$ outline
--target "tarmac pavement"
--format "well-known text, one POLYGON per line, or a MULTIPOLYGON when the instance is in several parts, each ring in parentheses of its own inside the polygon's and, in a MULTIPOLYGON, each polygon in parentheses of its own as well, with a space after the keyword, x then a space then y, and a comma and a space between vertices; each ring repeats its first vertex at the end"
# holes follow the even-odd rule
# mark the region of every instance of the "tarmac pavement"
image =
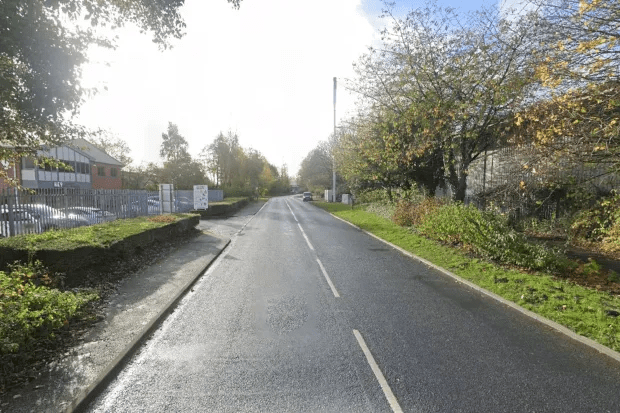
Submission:
POLYGON ((265 203, 256 202, 236 212, 234 216, 200 221, 198 227, 203 233, 180 247, 166 258, 123 280, 116 291, 107 301, 105 319, 95 325, 79 345, 66 352, 61 360, 48 366, 44 372, 26 387, 9 395, 10 400, 0 405, 0 412, 67 412, 80 411, 117 373, 148 336, 174 308, 176 304, 227 246, 231 240, 252 218, 265 203))

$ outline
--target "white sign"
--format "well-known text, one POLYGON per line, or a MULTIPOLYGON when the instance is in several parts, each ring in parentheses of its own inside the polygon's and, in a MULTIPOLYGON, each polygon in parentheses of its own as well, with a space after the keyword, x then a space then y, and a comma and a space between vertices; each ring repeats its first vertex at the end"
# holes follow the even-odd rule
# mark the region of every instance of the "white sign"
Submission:
POLYGON ((208 185, 194 185, 194 210, 208 209, 208 185))

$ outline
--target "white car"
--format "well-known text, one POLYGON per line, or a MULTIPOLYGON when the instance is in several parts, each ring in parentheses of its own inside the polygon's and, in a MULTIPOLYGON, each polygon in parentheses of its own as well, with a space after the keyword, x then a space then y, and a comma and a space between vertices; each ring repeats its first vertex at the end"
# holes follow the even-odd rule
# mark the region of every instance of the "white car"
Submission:
POLYGON ((9 217, 12 217, 13 225, 13 235, 34 234, 42 233, 41 223, 29 212, 18 207, 13 207, 10 215, 9 210, 7 205, 2 205, 0 208, 0 237, 9 237, 11 234, 9 217))
POLYGON ((85 218, 91 225, 115 220, 117 218, 115 214, 109 212, 95 207, 70 207, 63 210, 68 214, 73 214, 85 218))
POLYGON ((88 226, 89 224, 88 220, 76 214, 65 214, 64 212, 43 204, 21 204, 19 207, 24 210, 28 211, 31 215, 41 223, 42 229, 44 231, 51 229, 61 229, 74 228, 82 226, 88 226))

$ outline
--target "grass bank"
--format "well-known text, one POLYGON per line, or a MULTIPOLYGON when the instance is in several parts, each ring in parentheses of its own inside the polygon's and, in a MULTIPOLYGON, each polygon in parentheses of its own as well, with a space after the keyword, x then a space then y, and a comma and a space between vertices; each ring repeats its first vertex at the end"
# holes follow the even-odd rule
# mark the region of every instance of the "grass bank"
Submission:
POLYGON ((145 216, 127 219, 122 219, 95 225, 81 227, 69 230, 53 230, 38 234, 30 234, 0 239, 0 247, 19 249, 47 249, 64 251, 86 246, 99 247, 105 247, 131 236, 152 229, 162 227, 186 218, 193 214, 170 214, 149 217, 145 216))
POLYGON ((410 229, 402 227, 387 219, 358 207, 353 209, 348 205, 320 202, 314 204, 343 219, 447 270, 533 312, 563 325, 577 333, 600 343, 616 351, 620 351, 620 296, 584 287, 547 272, 523 270, 515 267, 511 268, 473 257, 460 249, 450 247, 417 234, 410 229))

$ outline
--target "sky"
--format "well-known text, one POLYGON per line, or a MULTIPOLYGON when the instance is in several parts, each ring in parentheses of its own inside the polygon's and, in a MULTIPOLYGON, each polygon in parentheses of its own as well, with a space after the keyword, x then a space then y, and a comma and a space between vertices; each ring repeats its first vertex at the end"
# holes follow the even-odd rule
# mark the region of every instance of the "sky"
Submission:
MULTIPOLYGON (((118 37, 116 50, 91 48, 88 63, 83 67, 83 87, 97 87, 100 91, 85 102, 77 121, 89 127, 105 129, 127 143, 135 165, 150 162, 161 162, 159 151, 162 133, 166 133, 168 122, 176 124, 189 145, 189 153, 195 157, 221 133, 236 132, 242 147, 259 151, 272 164, 279 168, 286 164, 290 176, 295 177, 302 161, 319 142, 327 140, 334 127, 333 78, 337 76, 336 124, 354 114, 356 97, 345 90, 343 80, 354 76, 352 66, 371 44, 377 44, 383 20, 379 19, 382 6, 379 0, 317 0, 307 1, 277 0, 243 0, 239 10, 234 10, 226 0, 187 0, 181 11, 187 26, 183 39, 172 41, 173 49, 162 51, 134 26, 114 31, 118 37)), ((445 0, 438 3, 465 11, 479 8, 484 0, 445 0)), ((396 1, 396 11, 403 12, 423 4, 420 0, 396 1)))

